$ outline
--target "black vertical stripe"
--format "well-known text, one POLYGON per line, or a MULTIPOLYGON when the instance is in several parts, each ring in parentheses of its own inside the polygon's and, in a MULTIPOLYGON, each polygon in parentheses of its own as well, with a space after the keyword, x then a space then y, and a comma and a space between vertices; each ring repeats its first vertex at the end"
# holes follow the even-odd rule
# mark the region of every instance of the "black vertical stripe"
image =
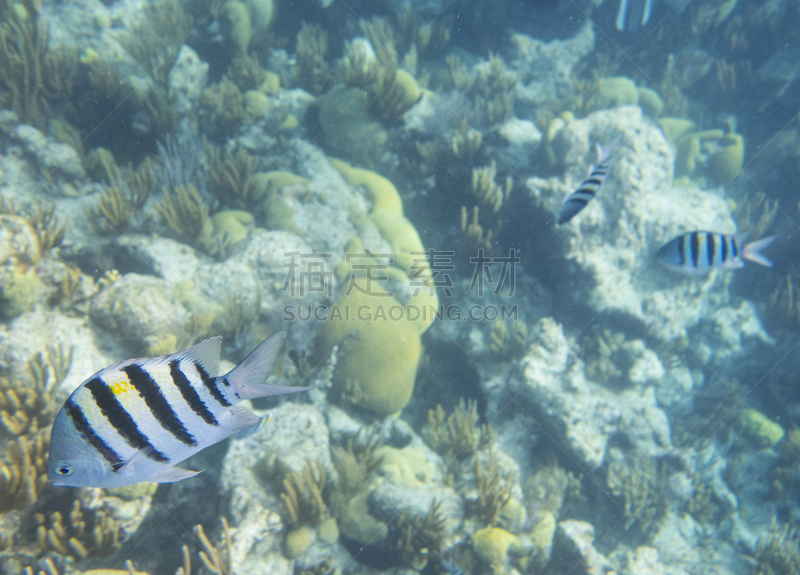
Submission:
POLYGON ((728 238, 725 236, 721 236, 721 261, 723 264, 727 262, 728 244, 728 238))
POLYGON ((131 364, 121 369, 127 374, 131 383, 137 390, 152 414, 165 430, 169 432, 180 441, 189 446, 197 446, 197 441, 186 429, 175 412, 169 404, 156 383, 147 371, 137 364, 131 364))
POLYGON ((696 268, 698 267, 698 261, 700 245, 699 234, 700 233, 694 232, 691 235, 690 245, 691 251, 691 256, 692 266, 696 268))
POLYGON ((120 455, 109 446, 97 433, 89 423, 79 406, 70 399, 64 405, 66 413, 71 420, 75 428, 90 444, 94 449, 100 453, 107 462, 113 466, 120 464, 122 459, 120 455))
POLYGON ((737 237, 732 237, 731 239, 732 251, 732 258, 734 258, 735 259, 738 255, 739 250, 738 245, 736 238, 737 237))
POLYGON ((171 376, 173 381, 178 388, 187 403, 195 413, 203 419, 208 425, 218 426, 219 423, 200 397, 184 374, 180 367, 180 359, 175 359, 169 362, 171 376))
POLYGON ((583 183, 582 187, 588 185, 588 184, 592 184, 596 186, 600 186, 601 185, 603 181, 601 177, 595 177, 593 174, 591 177, 586 179, 583 183))
POLYGON ((85 387, 91 392, 96 404, 108 421, 127 442, 131 446, 138 450, 146 449, 147 456, 156 461, 163 462, 170 461, 165 455, 154 448, 146 436, 141 433, 136 424, 112 392, 100 378, 94 378, 86 383, 85 387))
POLYGON ((709 264, 713 267, 715 262, 716 248, 715 235, 709 231, 706 235, 707 241, 707 251, 709 264))
POLYGON ((220 403, 223 406, 228 407, 233 405, 227 401, 218 388, 216 384, 216 378, 211 377, 205 370, 200 363, 195 361, 194 365, 204 384, 216 401, 220 403))
POLYGON ((679 265, 683 266, 686 262, 685 255, 685 250, 686 236, 680 236, 678 243, 679 265))

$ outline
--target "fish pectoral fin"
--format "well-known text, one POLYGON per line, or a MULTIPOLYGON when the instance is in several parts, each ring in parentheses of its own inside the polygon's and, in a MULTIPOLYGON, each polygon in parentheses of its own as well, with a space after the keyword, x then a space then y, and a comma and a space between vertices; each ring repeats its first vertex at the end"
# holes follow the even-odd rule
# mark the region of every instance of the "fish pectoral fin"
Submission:
POLYGON ((193 477, 202 472, 200 471, 195 471, 173 466, 149 478, 149 481, 157 483, 170 483, 179 481, 193 477))
POLYGON ((155 449, 151 446, 147 446, 147 447, 140 449, 133 454, 128 460, 123 463, 112 466, 112 470, 119 475, 128 475, 136 472, 136 468, 138 463, 146 461, 150 455, 154 453, 155 449))

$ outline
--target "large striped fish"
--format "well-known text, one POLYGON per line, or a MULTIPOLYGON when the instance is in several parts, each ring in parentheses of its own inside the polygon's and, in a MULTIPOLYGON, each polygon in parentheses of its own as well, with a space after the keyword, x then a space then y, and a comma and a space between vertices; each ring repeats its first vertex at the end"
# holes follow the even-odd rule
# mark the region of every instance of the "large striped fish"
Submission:
POLYGON ((695 274, 706 273, 714 269, 736 269, 744 266, 744 259, 772 268, 773 263, 759 252, 774 242, 778 236, 770 236, 747 244, 743 243, 748 234, 726 235, 713 232, 695 231, 680 235, 661 247, 655 256, 658 261, 668 267, 684 273, 695 274))
POLYGON ((567 223, 581 211, 585 208, 599 190, 609 174, 612 165, 609 160, 612 153, 618 144, 621 137, 617 137, 606 149, 598 141, 597 146, 598 164, 590 166, 587 177, 581 184, 576 191, 569 195, 563 203, 558 215, 558 224, 567 223))
POLYGON ((274 386, 265 383, 273 369, 286 336, 286 332, 279 332, 264 341, 243 361, 226 375, 218 377, 221 337, 210 338, 184 351, 165 356, 127 360, 99 371, 84 382, 73 392, 57 415, 53 424, 48 465, 48 478, 53 485, 79 487, 120 487, 144 481, 175 482, 200 473, 175 466, 192 455, 235 434, 255 428, 262 419, 237 404, 240 400, 305 391, 310 388, 274 386))

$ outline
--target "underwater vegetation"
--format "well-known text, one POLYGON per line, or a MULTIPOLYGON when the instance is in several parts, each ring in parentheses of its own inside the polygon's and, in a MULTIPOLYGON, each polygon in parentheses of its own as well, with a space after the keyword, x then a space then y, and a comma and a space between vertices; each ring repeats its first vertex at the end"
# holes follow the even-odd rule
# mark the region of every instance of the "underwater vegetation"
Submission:
MULTIPOLYGON (((143 559, 148 571, 230 575, 235 572, 320 574, 390 570, 475 575, 589 570, 589 558, 565 566, 551 559, 573 543, 605 570, 625 575, 677 568, 693 575, 714 561, 721 574, 795 572, 796 409, 791 398, 777 408, 742 374, 742 384, 725 377, 744 360, 766 366, 776 353, 754 310, 774 317, 769 336, 791 333, 800 317, 800 272, 777 259, 768 294, 750 307, 723 277, 676 279, 640 265, 657 244, 708 221, 755 238, 784 231, 785 196, 758 194, 748 188, 753 172, 795 174, 769 158, 753 119, 796 90, 756 103, 753 80, 762 76, 764 32, 797 23, 796 8, 771 0, 743 3, 696 0, 674 14, 662 3, 664 24, 645 38, 605 36, 601 18, 572 37, 546 42, 523 34, 541 23, 506 19, 507 3, 359 3, 254 0, 145 2, 131 23, 118 3, 86 5, 0 1, 0 131, 3 203, 0 207, 0 353, 0 436, 9 443, 0 466, 0 571, 70 575, 94 566, 116 565, 168 532, 159 521, 180 498, 191 537, 143 559), (82 373, 95 348, 47 347, 27 361, 27 322, 41 316, 68 320, 99 344, 110 363, 135 354, 165 354, 205 336, 226 333, 225 360, 238 361, 259 333, 289 328, 292 359, 281 360, 279 378, 316 387, 309 400, 274 407, 292 420, 266 443, 252 436, 218 447, 226 472, 202 475, 190 488, 160 487, 153 507, 153 492, 55 492, 45 481, 50 426, 72 361, 82 373), (479 302, 466 292, 469 258, 481 250, 494 257, 525 246, 515 295, 487 296, 480 304, 520 304, 525 318, 482 325, 411 316, 410 310, 479 302), (322 255, 332 290, 305 294, 313 305, 361 310, 370 320, 331 316, 324 322, 286 320, 280 312, 300 299, 289 295, 287 253, 322 255), (553 209, 583 176, 594 144, 612 142, 618 130, 624 134, 613 176, 572 229, 555 229, 553 209), (38 136, 71 147, 84 170, 70 179, 34 157, 38 136), (770 496, 755 513, 748 492, 732 483, 750 464, 770 476, 770 496), (456 251, 450 283, 437 279, 433 251, 456 251), (475 39, 464 23, 482 9, 492 10, 475 39), (25 140, 14 131, 20 121, 40 129, 25 140), (720 465, 712 480, 700 464, 708 459, 720 465), (607 537, 601 529, 618 520, 621 534, 607 537), (383 276, 363 294, 370 268, 383 276), (619 290, 624 309, 604 305, 619 290), (146 534, 132 516, 159 526, 146 534), (407 314, 401 321, 385 315, 393 306, 407 314)), ((556 18, 555 7, 540 2, 531 13, 556 18)), ((71 337, 48 327, 49 344, 71 337)), ((260 416, 274 405, 255 401, 260 416)))
POLYGON ((758 575, 780 575, 797 572, 800 567, 800 538, 793 527, 787 524, 780 525, 774 522, 766 535, 759 538, 756 550, 756 558, 758 562, 758 575))

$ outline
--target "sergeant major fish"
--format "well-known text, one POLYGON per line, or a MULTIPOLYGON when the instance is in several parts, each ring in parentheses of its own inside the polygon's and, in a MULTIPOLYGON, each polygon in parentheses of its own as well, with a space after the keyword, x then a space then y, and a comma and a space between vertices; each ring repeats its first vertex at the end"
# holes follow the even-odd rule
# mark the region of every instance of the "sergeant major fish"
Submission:
POLYGON ((617 30, 622 31, 627 30, 633 32, 646 25, 650 18, 655 0, 620 0, 617 16, 615 22, 617 30))
POLYGON ((713 269, 736 269, 744 266, 744 259, 772 268, 773 263, 759 252, 774 242, 778 236, 770 236, 744 245, 747 234, 727 235, 713 232, 695 231, 680 235, 661 247, 655 256, 658 261, 668 267, 684 273, 695 274, 707 273, 713 269))
POLYGON ((609 174, 612 164, 609 159, 619 142, 621 137, 617 137, 606 149, 598 141, 596 145, 598 157, 597 165, 590 166, 587 177, 576 190, 563 203, 558 216, 558 224, 567 223, 581 211, 585 208, 599 190, 609 174))
POLYGON ((184 351, 164 356, 128 360, 101 370, 82 383, 69 397, 53 422, 47 476, 53 485, 79 487, 120 487, 144 481, 175 482, 200 473, 175 466, 192 455, 237 433, 255 429, 262 419, 237 404, 240 400, 306 391, 310 388, 276 386, 265 383, 273 369, 287 333, 279 332, 266 339, 243 361, 226 375, 218 377, 221 337, 210 338, 184 351))

